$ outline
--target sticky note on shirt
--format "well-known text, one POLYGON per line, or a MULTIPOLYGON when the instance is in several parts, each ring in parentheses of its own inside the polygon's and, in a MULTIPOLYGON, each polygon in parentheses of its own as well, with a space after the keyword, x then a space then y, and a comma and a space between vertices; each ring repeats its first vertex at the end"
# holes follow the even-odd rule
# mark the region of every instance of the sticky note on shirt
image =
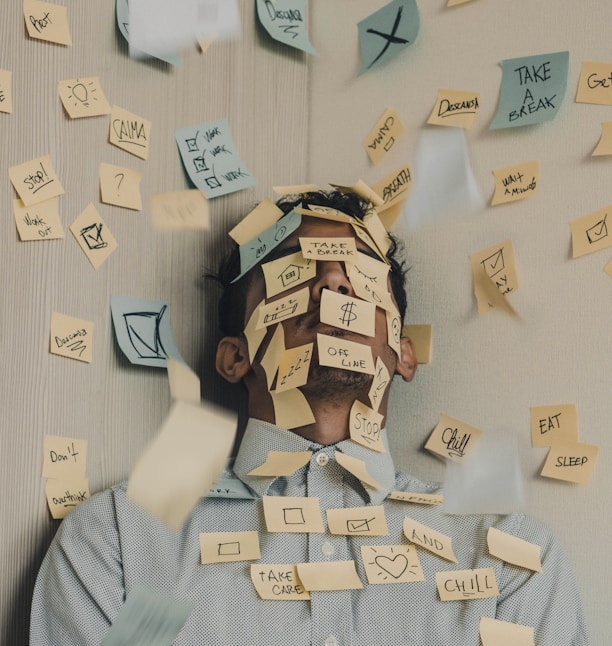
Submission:
POLYGON ((10 180, 25 206, 29 206, 63 194, 64 190, 55 172, 49 154, 8 169, 10 180))
POLYGON ((351 439, 361 445, 376 451, 382 452, 386 451, 382 438, 382 428, 383 416, 376 411, 370 408, 358 400, 353 403, 351 408, 349 420, 349 430, 351 439))
POLYGON ((462 421, 441 413, 439 421, 429 437, 425 445, 426 449, 444 458, 460 463, 468 461, 470 454, 478 442, 482 434, 480 430, 462 421))
POLYGON ((471 92, 458 90, 440 89, 435 104, 429 117, 427 123, 436 125, 460 127, 466 129, 472 126, 479 108, 480 94, 477 92, 471 92))
POLYGON ((135 210, 142 211, 142 200, 140 192, 140 184, 143 174, 132 169, 127 168, 104 163, 100 163, 99 170, 100 189, 102 202, 135 210))
POLYGON ((59 203, 58 198, 52 198, 26 208, 20 199, 13 200, 13 208, 16 225, 21 241, 31 241, 57 239, 64 238, 64 232, 59 215, 59 203))
POLYGON ((493 568, 482 568, 478 569, 443 571, 436 573, 436 580, 440 601, 467 600, 480 599, 499 596, 499 592, 496 581, 495 573, 493 568))
POLYGON ((351 473, 364 484, 375 489, 381 489, 383 488, 370 474, 367 469, 367 465, 363 460, 350 456, 339 451, 335 451, 335 459, 337 463, 351 473))
POLYGON ((209 207, 207 198, 197 189, 153 194, 150 198, 150 209, 152 225, 154 229, 161 231, 183 230, 187 231, 206 230, 210 228, 209 207))
POLYGON ((75 507, 82 502, 90 497, 89 483, 87 478, 82 478, 72 477, 67 479, 61 478, 48 478, 45 484, 45 493, 49 509, 54 519, 62 519, 75 507))
POLYGON ((479 629, 482 646, 534 646, 534 628, 488 617, 481 617, 479 629))
POLYGON ((361 557, 369 584, 394 584, 418 582, 426 579, 421 567, 416 548, 412 545, 375 545, 373 546, 361 546, 361 557))
POLYGON ((109 139, 110 143, 142 159, 148 159, 150 143, 151 121, 145 119, 118 106, 113 105, 111 113, 110 122, 109 139))
POLYGON ((98 77, 89 77, 58 81, 58 88, 59 97, 66 112, 70 118, 76 118, 91 117, 109 114, 111 110, 110 106, 104 94, 98 77))
POLYGON ((319 364, 373 375, 375 374, 375 368, 371 348, 368 346, 323 334, 317 334, 317 343, 319 364))
POLYGON ((206 532, 200 533, 200 542, 201 564, 236 562, 238 561, 257 560, 261 558, 258 531, 243 531, 241 532, 206 532))
POLYGON ((90 203, 71 225, 70 230, 91 264, 97 270, 117 247, 117 243, 111 232, 93 204, 90 203))
POLYGON ((331 534, 342 535, 348 535, 385 536, 389 533, 387 525, 383 506, 362 506, 362 507, 327 509, 326 511, 328 526, 328 530, 331 534))
POLYGON ((304 587, 299 576, 296 564, 265 564, 260 563, 251 565, 250 572, 252 582, 260 598, 267 600, 297 601, 304 600, 308 600, 311 598, 310 594, 304 587))
POLYGON ((531 432, 532 444, 533 448, 550 446, 557 442, 578 442, 578 426, 577 413, 575 404, 561 404, 557 405, 530 407, 531 432))
POLYGON ((539 161, 535 160, 495 170, 493 172, 495 179, 495 191, 492 200, 491 205, 496 205, 516 201, 530 196, 536 193, 539 182, 539 161))
POLYGON ((267 477, 289 476, 309 462, 313 455, 311 451, 294 452, 274 451, 269 451, 265 462, 261 465, 250 471, 248 475, 254 476, 267 477))
POLYGON ((612 63, 608 62, 588 62, 584 61, 582 65, 578 86, 576 98, 576 102, 604 105, 612 105, 612 84, 610 81, 612 74, 612 63))
POLYGON ((371 302, 351 297, 325 288, 321 293, 320 306, 320 322, 351 332, 371 337, 375 336, 375 322, 376 306, 371 302))
POLYGON ((373 164, 378 164, 394 147, 398 139, 406 129, 393 107, 386 110, 363 141, 363 146, 373 164))
POLYGON ((87 458, 87 440, 50 435, 45 435, 44 440, 42 477, 47 478, 60 478, 67 479, 85 477, 87 458))
POLYGON ((608 223, 608 212, 612 207, 609 206, 602 209, 576 219, 570 222, 572 241, 572 254, 573 258, 579 257, 604 249, 612 247, 612 235, 609 234, 612 229, 612 221, 608 223))
POLYGON ((262 499, 267 531, 272 532, 305 533, 322 533, 324 529, 318 497, 265 496, 264 496, 262 499))
POLYGON ((403 525, 403 532, 407 539, 413 543, 445 559, 453 562, 457 562, 452 546, 452 541, 451 537, 445 535, 407 516, 404 520, 403 525))
POLYGON ((356 570, 354 560, 348 560, 346 561, 332 561, 303 563, 297 564, 297 568, 299 576, 305 588, 310 591, 327 591, 357 589, 364 588, 356 570))
POLYGON ((24 0, 23 5, 24 18, 29 37, 67 46, 71 46, 72 44, 67 14, 67 7, 60 5, 34 0, 24 0))
POLYGON ((597 446, 583 443, 571 443, 557 442, 551 446, 545 463, 541 472, 542 476, 578 483, 586 483, 591 478, 597 459, 599 450, 597 446))
POLYGON ((55 312, 51 316, 50 337, 50 353, 88 363, 91 363, 93 356, 93 332, 94 326, 93 322, 88 321, 68 316, 55 312))
POLYGON ((430 505, 441 505, 444 501, 443 495, 438 494, 434 494, 400 491, 392 491, 388 497, 390 499, 410 503, 430 505))
POLYGON ((490 527, 487 534, 487 542, 489 553, 497 558, 509 563, 538 572, 542 571, 542 567, 540 557, 541 547, 537 545, 502 531, 494 527, 490 527))
POLYGON ((11 84, 12 72, 7 70, 0 69, 0 112, 8 113, 12 113, 12 91, 11 84))

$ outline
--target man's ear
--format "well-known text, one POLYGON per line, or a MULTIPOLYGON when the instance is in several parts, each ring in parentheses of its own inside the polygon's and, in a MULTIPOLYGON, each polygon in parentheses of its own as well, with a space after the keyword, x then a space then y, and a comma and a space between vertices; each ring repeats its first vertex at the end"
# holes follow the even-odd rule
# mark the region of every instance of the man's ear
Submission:
POLYGON ((408 337, 401 337, 400 342, 400 356, 397 362, 395 372, 401 376, 403 380, 408 382, 412 380, 416 371, 418 363, 413 343, 408 337))
POLYGON ((236 383, 242 380, 249 370, 251 366, 248 353, 248 347, 246 341, 243 337, 228 337, 221 338, 218 344, 215 365, 217 372, 226 380, 231 383, 236 383))

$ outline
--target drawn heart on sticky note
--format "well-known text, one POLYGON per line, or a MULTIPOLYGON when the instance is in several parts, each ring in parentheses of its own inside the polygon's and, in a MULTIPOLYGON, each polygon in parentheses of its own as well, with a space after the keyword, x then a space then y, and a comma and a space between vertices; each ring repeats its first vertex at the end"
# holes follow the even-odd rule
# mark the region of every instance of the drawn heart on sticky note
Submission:
POLYGON ((398 554, 393 558, 385 556, 378 556, 374 559, 377 566, 397 580, 400 576, 404 573, 408 566, 408 560, 406 556, 402 554, 398 554))

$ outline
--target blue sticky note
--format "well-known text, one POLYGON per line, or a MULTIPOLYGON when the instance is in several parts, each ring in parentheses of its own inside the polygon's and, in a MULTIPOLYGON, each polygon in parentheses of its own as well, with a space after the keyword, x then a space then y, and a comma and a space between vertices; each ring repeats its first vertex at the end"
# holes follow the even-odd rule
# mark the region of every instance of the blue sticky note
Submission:
POLYGON ((273 39, 313 55, 318 55, 309 39, 306 26, 307 8, 307 0, 257 0, 256 4, 259 21, 273 39))
POLYGON ((358 23, 359 38, 361 53, 361 67, 359 74, 373 68, 394 57, 415 41, 420 25, 420 18, 416 0, 394 0, 358 23))
POLYGON ((183 164, 193 184, 199 189, 210 199, 247 188, 255 185, 256 181, 239 157, 234 145, 228 120, 222 119, 216 121, 208 122, 175 130, 175 136, 183 164))
POLYGON ((164 368, 168 367, 166 358, 171 357, 185 364, 174 342, 170 325, 170 304, 164 301, 153 300, 131 297, 112 295, 110 304, 114 330, 116 339, 121 349, 130 362, 134 364, 164 368))
POLYGON ((241 273, 232 282, 237 281, 262 260, 286 238, 300 226, 302 215, 293 210, 256 237, 240 246, 239 251, 240 255, 241 273))
POLYGON ((541 123, 553 119, 557 113, 562 102, 566 91, 569 61, 569 51, 502 60, 502 82, 498 109, 489 129, 516 127, 541 123))

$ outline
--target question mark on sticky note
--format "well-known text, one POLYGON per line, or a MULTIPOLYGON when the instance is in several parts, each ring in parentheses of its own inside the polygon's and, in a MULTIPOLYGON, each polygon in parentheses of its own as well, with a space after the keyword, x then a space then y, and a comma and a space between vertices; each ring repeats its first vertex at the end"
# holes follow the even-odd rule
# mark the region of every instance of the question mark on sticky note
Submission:
POLYGON ((119 181, 117 185, 117 194, 119 194, 120 188, 122 182, 125 177, 124 173, 117 173, 115 176, 115 178, 120 177, 119 181))

